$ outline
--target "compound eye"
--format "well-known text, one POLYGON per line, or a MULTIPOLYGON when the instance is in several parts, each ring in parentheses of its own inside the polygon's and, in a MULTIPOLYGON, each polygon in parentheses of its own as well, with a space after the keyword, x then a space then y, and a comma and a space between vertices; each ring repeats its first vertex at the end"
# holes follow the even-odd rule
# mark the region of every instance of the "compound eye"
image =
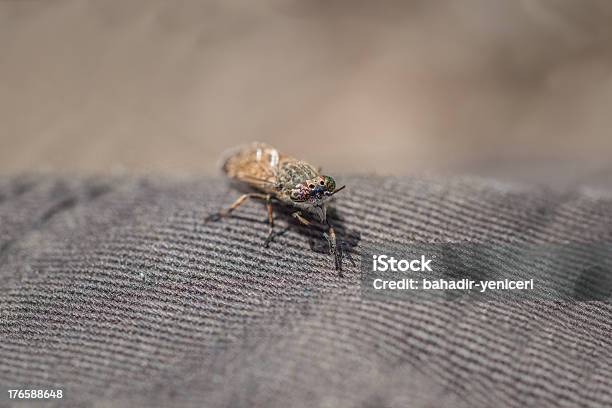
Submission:
POLYGON ((326 188, 328 192, 332 192, 335 191, 336 185, 334 179, 328 176, 326 176, 325 181, 326 188))

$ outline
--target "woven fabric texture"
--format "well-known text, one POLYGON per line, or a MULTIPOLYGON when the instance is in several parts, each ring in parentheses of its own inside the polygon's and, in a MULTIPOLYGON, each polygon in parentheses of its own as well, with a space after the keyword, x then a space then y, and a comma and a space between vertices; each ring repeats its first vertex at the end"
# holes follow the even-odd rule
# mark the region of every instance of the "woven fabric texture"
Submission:
POLYGON ((579 188, 564 192, 465 178, 444 181, 381 177, 345 177, 340 181, 349 185, 335 200, 337 231, 344 244, 344 274, 336 273, 320 232, 300 225, 280 211, 277 215, 277 234, 268 249, 261 245, 267 234, 266 213, 262 202, 246 202, 233 217, 205 224, 205 217, 235 199, 239 193, 218 179, 174 180, 21 176, 0 179, 0 405, 8 405, 7 389, 64 389, 65 400, 45 402, 49 406, 118 407, 196 406, 225 407, 437 407, 610 406, 612 402, 612 309, 607 302, 476 302, 442 301, 425 304, 400 301, 368 301, 360 293, 360 248, 366 243, 384 240, 399 243, 481 241, 491 243, 533 242, 610 241, 612 237, 612 194, 579 188))

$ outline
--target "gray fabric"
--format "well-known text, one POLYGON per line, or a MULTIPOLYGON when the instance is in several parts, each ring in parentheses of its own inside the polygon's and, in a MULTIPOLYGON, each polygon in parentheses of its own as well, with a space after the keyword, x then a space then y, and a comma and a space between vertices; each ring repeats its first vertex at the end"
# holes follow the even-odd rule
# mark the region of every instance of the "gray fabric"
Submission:
MULTIPOLYGON (((61 388, 73 406, 207 406, 440 407, 603 406, 612 404, 611 337, 612 308, 605 302, 429 303, 367 301, 361 297, 359 283, 359 250, 365 243, 386 240, 402 243, 417 240, 436 242, 473 240, 501 244, 517 240, 536 243, 610 240, 612 233, 612 195, 578 188, 566 193, 472 179, 437 180, 367 177, 346 177, 340 180, 349 186, 336 200, 339 234, 346 242, 343 276, 335 271, 320 234, 277 215, 279 234, 268 249, 260 246, 267 233, 266 216, 262 203, 248 202, 231 218, 205 225, 204 217, 238 196, 224 181, 213 179, 189 180, 115 179, 24 176, 0 179, 0 401, 8 403, 6 388, 61 388)), ((67 407, 66 400, 48 404, 67 407)))

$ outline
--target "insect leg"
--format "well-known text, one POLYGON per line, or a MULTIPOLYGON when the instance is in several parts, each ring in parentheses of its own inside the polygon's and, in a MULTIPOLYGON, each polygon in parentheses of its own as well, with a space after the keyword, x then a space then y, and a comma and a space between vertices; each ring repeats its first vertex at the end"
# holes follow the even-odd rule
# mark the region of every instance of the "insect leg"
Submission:
POLYGON ((341 271, 342 265, 341 253, 338 247, 337 242, 335 230, 331 224, 327 221, 328 228, 328 232, 323 234, 328 242, 331 256, 334 256, 335 269, 338 271, 341 271))
POLYGON ((295 218, 302 224, 307 226, 311 225, 311 222, 302 216, 300 211, 297 211, 291 214, 294 218, 295 218))
POLYGON ((269 232, 267 237, 265 241, 264 242, 264 247, 268 247, 270 241, 271 241, 273 234, 274 226, 273 213, 272 200, 272 196, 267 194, 266 199, 266 203, 268 215, 269 232))
POLYGON ((265 194, 253 193, 244 194, 234 201, 229 207, 209 216, 205 220, 205 222, 213 221, 217 221, 223 217, 228 215, 242 204, 249 198, 254 198, 267 199, 267 196, 265 194))
MULTIPOLYGON (((335 269, 340 272, 342 268, 342 255, 337 244, 337 240, 335 230, 328 220, 326 222, 328 226, 328 231, 324 232, 324 236, 328 242, 329 246, 330 252, 334 257, 335 269)), ((304 225, 311 226, 311 222, 302 216, 300 211, 293 212, 291 215, 304 225)))

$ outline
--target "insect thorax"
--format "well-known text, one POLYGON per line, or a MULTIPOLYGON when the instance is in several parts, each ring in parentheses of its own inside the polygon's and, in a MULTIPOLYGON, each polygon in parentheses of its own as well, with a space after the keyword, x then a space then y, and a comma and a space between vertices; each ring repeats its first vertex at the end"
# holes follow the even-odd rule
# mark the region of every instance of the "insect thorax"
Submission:
POLYGON ((311 165, 302 161, 292 161, 288 162, 282 163, 279 166, 279 170, 277 176, 278 183, 282 186, 283 189, 291 189, 297 184, 318 176, 318 171, 311 165))

